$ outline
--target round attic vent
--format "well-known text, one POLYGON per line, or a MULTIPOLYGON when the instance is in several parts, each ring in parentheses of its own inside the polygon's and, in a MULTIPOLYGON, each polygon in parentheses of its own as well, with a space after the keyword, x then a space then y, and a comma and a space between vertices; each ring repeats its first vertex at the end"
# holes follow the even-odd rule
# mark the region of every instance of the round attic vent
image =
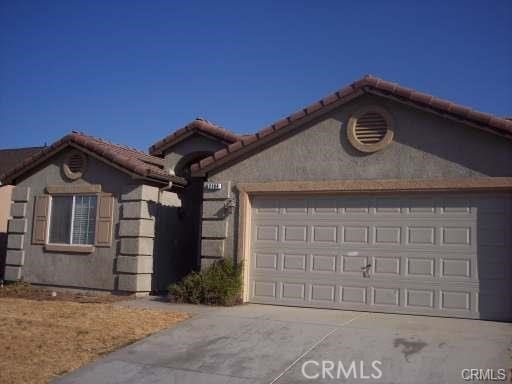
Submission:
POLYGON ((390 114, 382 108, 376 107, 370 107, 359 111, 350 117, 347 128, 347 134, 349 142, 360 151, 368 153, 374 152, 382 149, 392 141, 393 137, 392 120, 390 114))
POLYGON ((87 165, 87 160, 86 156, 82 153, 77 151, 71 151, 64 162, 63 166, 63 170, 66 177, 72 180, 78 179, 82 176, 86 169, 87 165))

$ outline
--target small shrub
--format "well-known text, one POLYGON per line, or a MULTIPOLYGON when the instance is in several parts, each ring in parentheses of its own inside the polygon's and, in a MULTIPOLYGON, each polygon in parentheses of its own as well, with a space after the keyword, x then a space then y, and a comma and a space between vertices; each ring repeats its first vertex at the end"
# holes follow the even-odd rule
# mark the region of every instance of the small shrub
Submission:
POLYGON ((192 272, 183 279, 180 283, 174 284, 169 287, 169 291, 172 297, 178 302, 186 302, 190 303, 197 304, 201 303, 204 295, 203 292, 202 276, 196 272, 192 272))
POLYGON ((234 263, 232 259, 223 259, 213 263, 211 266, 200 272, 193 272, 188 275, 180 282, 169 286, 169 292, 171 299, 177 302, 184 303, 219 305, 231 306, 240 302, 240 297, 242 285, 242 280, 243 264, 234 263))

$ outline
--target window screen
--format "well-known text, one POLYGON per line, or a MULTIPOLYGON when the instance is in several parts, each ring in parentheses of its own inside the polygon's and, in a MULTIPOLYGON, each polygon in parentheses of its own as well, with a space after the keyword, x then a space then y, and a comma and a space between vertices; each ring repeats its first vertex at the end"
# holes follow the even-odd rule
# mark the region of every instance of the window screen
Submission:
POLYGON ((72 244, 93 244, 94 240, 96 216, 96 196, 75 196, 75 198, 73 228, 73 233, 72 244))

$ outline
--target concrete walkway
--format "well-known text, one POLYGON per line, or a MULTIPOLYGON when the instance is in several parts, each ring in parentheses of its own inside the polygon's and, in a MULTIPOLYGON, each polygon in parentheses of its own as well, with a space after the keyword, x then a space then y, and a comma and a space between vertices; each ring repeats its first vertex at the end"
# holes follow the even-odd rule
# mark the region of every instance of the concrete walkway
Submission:
POLYGON ((221 383, 237 384, 264 383, 270 384, 363 382, 390 383, 463 383, 463 369, 493 369, 496 376, 501 368, 505 368, 509 379, 512 366, 512 324, 467 320, 329 310, 269 306, 253 304, 230 308, 220 308, 168 304, 149 299, 139 300, 118 304, 125 305, 187 311, 194 314, 193 318, 106 356, 56 381, 61 384, 118 383, 214 384, 221 383))

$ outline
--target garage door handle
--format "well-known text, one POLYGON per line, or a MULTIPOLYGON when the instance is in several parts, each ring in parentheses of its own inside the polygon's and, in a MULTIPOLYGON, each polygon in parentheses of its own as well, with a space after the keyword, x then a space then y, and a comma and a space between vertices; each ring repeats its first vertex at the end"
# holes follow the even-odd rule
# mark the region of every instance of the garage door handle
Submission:
POLYGON ((363 273, 363 277, 368 277, 369 279, 370 275, 370 269, 372 265, 371 264, 367 264, 365 267, 361 267, 362 273, 363 273))

